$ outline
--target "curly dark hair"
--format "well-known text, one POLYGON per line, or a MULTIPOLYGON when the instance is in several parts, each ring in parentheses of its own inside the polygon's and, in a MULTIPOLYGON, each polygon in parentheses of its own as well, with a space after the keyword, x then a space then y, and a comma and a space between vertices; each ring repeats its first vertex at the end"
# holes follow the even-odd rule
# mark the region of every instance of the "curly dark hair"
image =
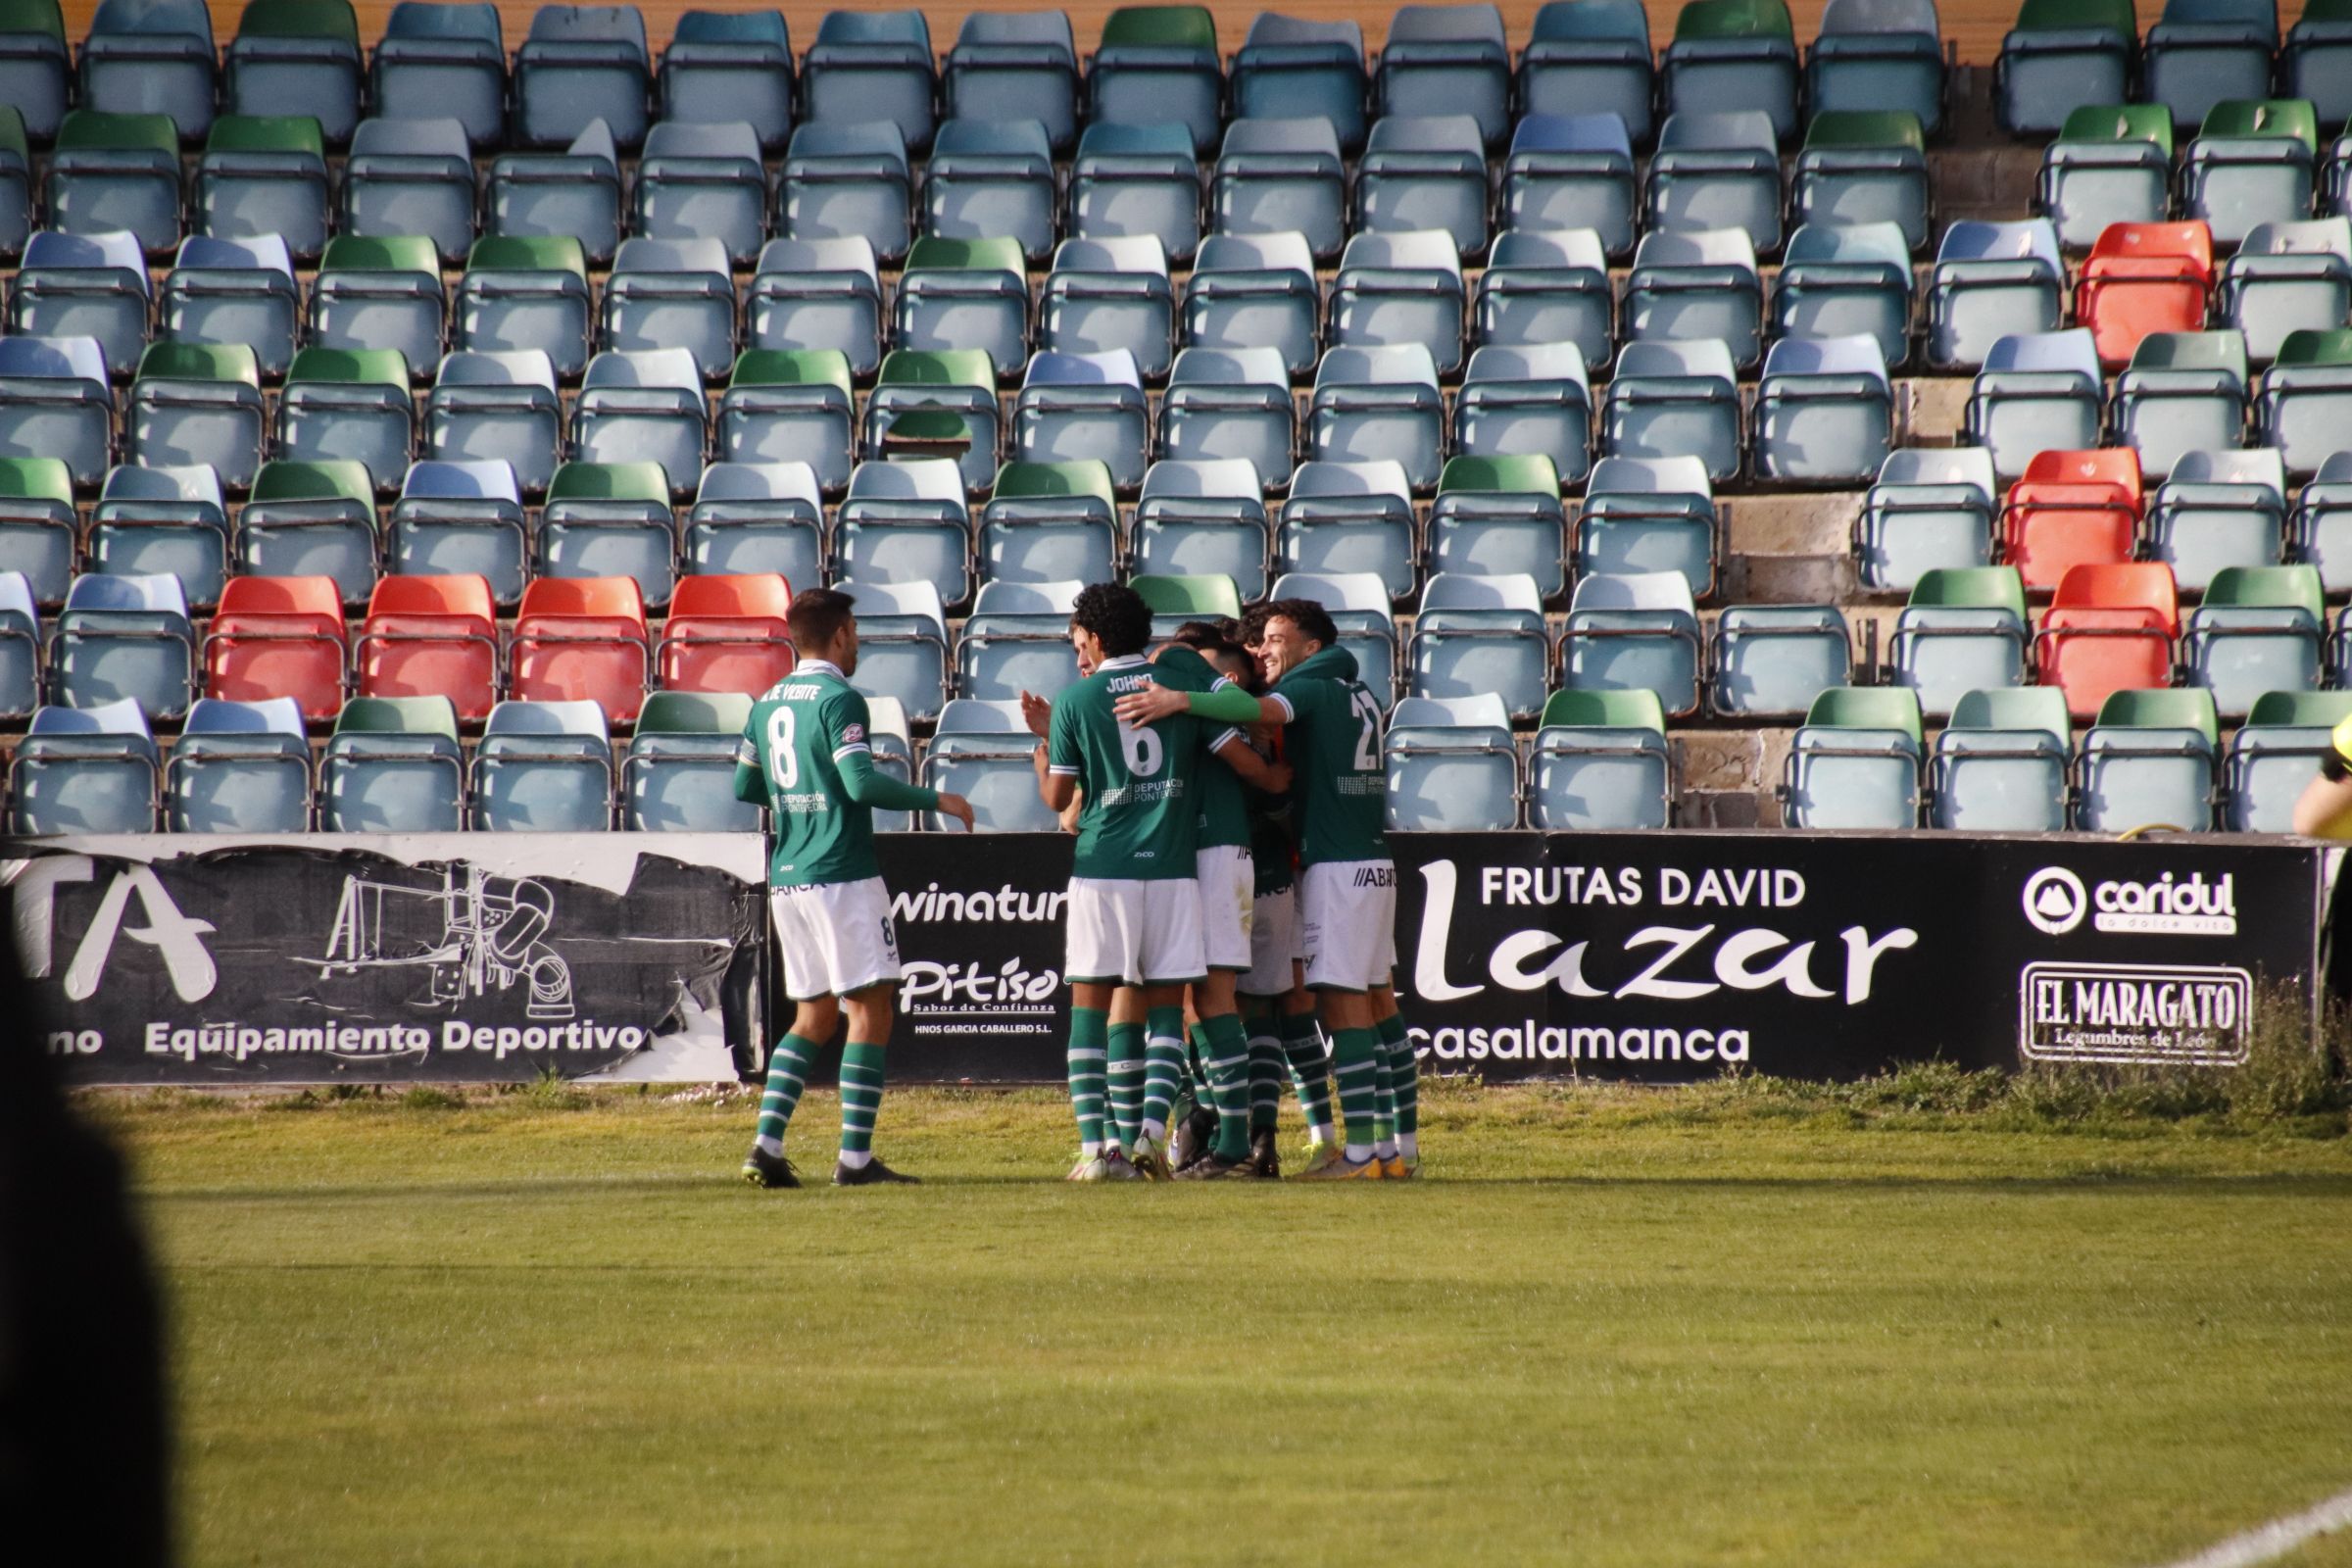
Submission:
POLYGON ((1105 657, 1118 658, 1142 653, 1151 639, 1152 612, 1140 595, 1130 588, 1112 583, 1099 583, 1086 586, 1077 597, 1070 621, 1073 626, 1089 631, 1101 640, 1105 657))
POLYGON ((1340 634, 1327 610, 1315 601, 1303 599, 1288 599, 1273 602, 1265 608, 1268 620, 1278 617, 1291 620, 1301 634, 1327 648, 1337 647, 1340 640, 1340 634))
POLYGON ((830 642, 853 617, 854 596, 836 590, 812 587, 803 589, 796 594, 788 608, 786 619, 788 635, 799 646, 822 646, 830 642))

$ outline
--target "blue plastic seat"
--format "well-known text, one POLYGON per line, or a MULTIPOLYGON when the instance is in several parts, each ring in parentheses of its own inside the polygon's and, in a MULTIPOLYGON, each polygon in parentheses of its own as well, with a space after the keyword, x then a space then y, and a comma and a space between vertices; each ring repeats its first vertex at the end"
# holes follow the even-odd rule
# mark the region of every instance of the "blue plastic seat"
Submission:
POLYGON ((1377 577, 1392 601, 1410 595, 1416 579, 1417 530, 1405 470, 1397 463, 1387 461, 1314 461, 1302 464, 1293 477, 1290 497, 1282 506, 1275 540, 1277 570, 1325 576, 1364 574, 1377 577))
POLYGON ((1032 120, 1041 124, 1055 155, 1068 153, 1077 135, 1078 59, 1069 18, 1059 10, 1022 14, 976 13, 965 16, 942 75, 942 99, 948 116, 978 121, 1032 120))
POLYGON ((138 237, 126 231, 83 235, 45 230, 30 235, 9 301, 8 327, 11 334, 58 338, 88 337, 97 340, 109 366, 127 369, 137 364, 147 342, 152 287, 138 237))
POLYGON ((1632 147, 1624 122, 1614 113, 1563 115, 1528 114, 1516 125, 1503 169, 1496 211, 1508 230, 1590 230, 1609 257, 1621 257, 1632 251, 1637 229, 1637 178, 1632 147))
POLYGON ((1793 739, 1781 791, 1784 824, 1805 830, 1832 828, 1900 830, 1916 827, 1919 817, 1923 755, 1921 715, 1910 693, 1898 690, 1849 687, 1829 689, 1819 696, 1793 739))
POLYGON ((1872 335, 1826 338, 1787 338, 1775 343, 1766 359, 1756 400, 1753 442, 1755 470, 1760 478, 1810 485, 1860 483, 1877 473, 1893 442, 1893 400, 1880 341, 1872 335))
POLYGON ((1438 369, 1426 349, 1416 343, 1378 347, 1337 346, 1327 351, 1318 368, 1309 406, 1308 447, 1314 459, 1354 464, 1392 458, 1401 465, 1414 492, 1425 493, 1435 486, 1445 453, 1445 417, 1438 369))
POLYGON ((618 146, 634 149, 645 139, 652 68, 643 17, 634 4, 543 4, 533 13, 530 29, 514 58, 512 118, 514 141, 518 146, 550 148, 569 144, 593 123, 602 121, 618 146))
POLYGON ((580 462, 603 464, 641 461, 657 462, 666 473, 673 500, 690 496, 698 483, 708 444, 708 418, 700 368, 693 354, 681 347, 631 352, 610 351, 597 355, 589 364, 573 413, 571 447, 580 462))
POLYGON ((1174 297, 1165 260, 1154 238, 1137 236, 1119 239, 1064 241, 1056 251, 1040 299, 1038 337, 1041 349, 1069 354, 1092 355, 1120 351, 1129 353, 1145 381, 1158 381, 1167 375, 1173 354, 1174 297))
POLYGON ((179 246, 175 265, 164 279, 158 299, 158 340, 209 345, 247 345, 253 350, 265 380, 282 378, 290 363, 300 318, 300 294, 285 240, 274 235, 233 240, 193 234, 179 246))
POLYGON ((1580 483, 1590 469, 1593 416, 1592 391, 1583 356, 1572 341, 1525 347, 1491 345, 1473 351, 1455 401, 1452 420, 1453 451, 1467 457, 1541 456, 1550 463, 1560 483, 1580 483))
POLYGON ((1239 118, 1228 126, 1211 175, 1208 196, 1213 231, 1220 234, 1268 235, 1295 232, 1304 234, 1317 261, 1336 260, 1347 237, 1346 174, 1338 133, 1326 119, 1314 118, 1239 118))
POLYGON ((471 825, 478 830, 509 832, 585 832, 610 829, 615 769, 602 708, 593 701, 505 701, 492 709, 470 765, 471 825))
POLYGON ((922 232, 955 240, 1006 236, 1019 241, 1024 257, 1035 264, 1054 253, 1059 202, 1052 151, 1045 127, 1033 119, 1013 120, 948 120, 939 125, 922 185, 922 232))
POLYGON ((1383 115, 1466 114, 1475 121, 1488 147, 1499 145, 1510 127, 1511 65, 1501 12, 1492 3, 1399 5, 1390 19, 1375 80, 1383 115))
POLYGON ((1789 236, 1770 305, 1774 337, 1840 337, 1867 332, 1878 340, 1885 364, 1890 369, 1908 361, 1913 279, 1905 240, 1896 224, 1883 222, 1862 224, 1803 223, 1789 236))
POLYGON ((1018 697, 1025 691, 1051 699, 1079 676, 1068 643, 1069 622, 1082 582, 1072 579, 1022 583, 993 581, 982 584, 956 645, 958 699, 942 711, 939 732, 943 745, 972 731, 976 716, 989 725, 982 733, 1027 733, 1019 718, 1018 697), (1004 706, 985 710, 970 706, 976 703, 1004 706), (1008 715, 1009 725, 994 715, 1008 715))
POLYGON ((1763 292, 1752 244, 1743 229, 1647 232, 1640 243, 1623 301, 1623 338, 1628 345, 1720 340, 1728 349, 1736 366, 1743 369, 1756 366, 1762 355, 1763 292))
POLYGON ((484 148, 504 139, 507 64, 498 7, 488 0, 470 4, 403 0, 395 5, 371 58, 371 105, 376 115, 389 119, 418 119, 445 115, 460 120, 473 148, 484 148))
POLYGON ((670 121, 656 123, 648 132, 632 189, 631 227, 636 235, 659 241, 717 240, 731 265, 750 264, 759 255, 768 227, 768 194, 757 129, 745 122, 670 121))
POLYGON ((788 27, 779 10, 740 12, 695 10, 682 13, 660 62, 658 75, 662 120, 668 122, 721 125, 741 123, 750 125, 761 150, 781 150, 793 127, 794 63, 788 27))
POLYGON ((2040 833, 2062 831, 2068 826, 2071 723, 2063 693, 2054 688, 2034 687, 2013 690, 1972 691, 1960 697, 1930 757, 1930 826, 1945 830, 2040 833))
POLYGON ((2300 328, 2325 328, 2352 318, 2352 220, 2334 217, 2291 222, 2269 222, 2256 225, 2224 264, 2218 282, 2217 313, 2221 324, 2243 332, 2247 359, 2259 365, 2272 361, 2288 332, 2300 328))
POLYGON ((896 11, 834 11, 826 14, 804 60, 801 86, 803 112, 808 122, 839 125, 894 124, 907 153, 920 153, 930 146, 935 126, 936 70, 927 20, 920 10, 896 11))
POLYGON ((454 297, 450 338, 451 349, 502 353, 537 351, 545 355, 559 380, 575 380, 585 369, 590 339, 591 310, 586 255, 576 240, 562 235, 525 239, 491 236, 476 242, 454 297))
POLYGON ((1520 61, 1517 96, 1526 115, 1562 115, 1588 112, 1616 114, 1635 144, 1647 144, 1653 133, 1654 61, 1646 8, 1637 0, 1549 0, 1536 12, 1532 34, 1520 61))
POLYGON ((2160 20, 2148 30, 2142 52, 2142 99, 2166 107, 2179 124, 2200 124, 2216 105, 2229 100, 2260 99, 2268 95, 2279 41, 2277 0, 2167 0, 2160 20))
POLYGON ((462 262, 476 236, 477 187, 465 124, 455 118, 405 120, 374 118, 360 123, 353 136, 340 192, 338 233, 378 238, 417 235, 430 239, 444 264, 462 262))
POLYGON ((2277 63, 2279 90, 2313 102, 2323 123, 2335 124, 2352 118, 2352 14, 2336 6, 2309 6, 2288 33, 2277 63))
POLYGON ((1215 350, 1249 350, 1263 346, 1274 349, 1289 375, 1303 374, 1315 366, 1321 337, 1321 301, 1312 254, 1302 234, 1261 236, 1213 235, 1202 243, 1183 295, 1183 340, 1187 346, 1215 350))
POLYGON ((1354 19, 1305 20, 1261 11, 1254 18, 1230 72, 1231 97, 1236 119, 1307 114, 1329 122, 1343 150, 1351 155, 1361 149, 1367 130, 1368 80, 1362 28, 1354 19))
POLYGON ((661 691, 649 694, 621 759, 617 793, 621 827, 632 832, 760 832, 760 807, 735 799, 732 786, 736 760, 754 701, 750 694, 661 691))
POLYGON ((869 699, 890 698, 898 702, 911 720, 928 721, 937 718, 946 701, 949 637, 938 586, 926 581, 886 584, 842 580, 832 586, 856 599, 860 640, 859 666, 853 679, 858 689, 869 699))
POLYGON ((1498 696, 1513 721, 1532 720, 1542 710, 1549 684, 1550 654, 1536 582, 1523 576, 1489 577, 1450 572, 1434 573, 1423 591, 1409 651, 1409 692, 1416 697, 1453 699, 1498 696))
POLYGON ((796 587, 821 583, 823 560, 823 511, 815 473, 806 463, 716 462, 706 466, 694 505, 686 512, 681 528, 681 560, 688 574, 744 574, 774 571, 796 587))
POLYGON ((1650 161, 1644 210, 1649 233, 1744 230, 1755 253, 1777 252, 1783 239, 1781 172, 1775 128, 1768 114, 1754 111, 1671 113, 1660 128, 1656 152, 1650 161))
POLYGON ((2184 453, 2170 469, 2170 477, 2148 500, 2145 522, 2147 557, 2171 565, 2179 588, 2203 593, 2229 567, 2279 566, 2285 551, 2286 482, 2282 456, 2272 448, 2193 452, 2184 453))
POLYGON ((108 114, 158 114, 170 117, 184 142, 200 142, 210 130, 215 112, 218 53, 208 6, 201 0, 100 0, 80 47, 79 103, 87 109, 108 114))
POLYGON ((1488 242, 1488 175, 1483 134, 1477 120, 1468 114, 1427 116, 1388 115, 1374 122, 1356 172, 1354 234, 1413 234, 1436 230, 1448 235, 1457 256, 1465 259, 1486 250, 1488 242))
POLYGON ((1329 303, 1328 343, 1334 347, 1380 347, 1419 345, 1428 352, 1440 375, 1452 375, 1463 362, 1465 290, 1451 241, 1440 230, 1359 233, 1348 241, 1329 303))
POLYGON ((402 575, 480 575, 490 583, 495 602, 508 607, 519 601, 525 573, 526 547, 523 505, 513 467, 505 460, 424 461, 411 465, 385 532, 389 570, 402 575))
POLYGON ((174 577, 85 574, 75 579, 57 618, 50 648, 50 681, 53 700, 66 707, 87 709, 123 701, 133 702, 150 720, 173 720, 185 713, 193 698, 195 637, 180 582, 174 577))
POLYGON ((1081 132, 1069 182, 1066 229, 1071 237, 1096 239, 1146 236, 1157 238, 1171 263, 1191 261, 1201 240, 1200 193, 1190 131, 1180 123, 1093 123, 1081 132))
POLYGON ((736 361, 735 299, 726 248, 718 238, 707 235, 691 239, 631 238, 622 242, 603 293, 599 342, 608 351, 642 352, 671 349, 690 353, 704 381, 721 379, 736 361))
POLYGON ((1688 578, 1678 571, 1622 575, 1595 573, 1579 578, 1560 642, 1560 686, 1574 690, 1646 690, 1656 694, 1663 709, 1671 715, 1690 715, 1699 705, 1703 657, 1701 635, 1688 578))
POLYGON ((894 123, 874 122, 806 123, 794 130, 783 165, 778 203, 783 235, 796 240, 816 241, 852 238, 863 240, 877 259, 893 262, 906 255, 912 236, 909 209, 911 186, 906 145, 894 123))
POLYGON ((51 337, 27 335, 0 337, 0 458, 61 458, 77 487, 95 487, 105 471, 114 446, 113 403, 103 349, 93 336, 51 337))
POLYGON ((1806 95, 1814 112, 1896 109, 1916 115, 1926 135, 1933 137, 1942 128, 1943 50, 1939 20, 1933 0, 1829 0, 1807 58, 1806 95))
POLYGON ((2320 570, 2325 591, 2332 596, 2352 588, 2352 449, 2329 456, 2298 495, 2288 520, 2288 542, 2292 560, 2314 565, 2320 570))
POLYGON ((971 597, 971 532, 961 474, 952 460, 927 459, 858 465, 836 517, 834 537, 835 576, 855 579, 868 586, 927 584, 944 604, 958 605, 971 597))
POLYGON ((622 189, 615 134, 602 120, 592 121, 561 151, 516 152, 503 155, 492 161, 486 189, 484 233, 516 238, 567 237, 577 241, 589 263, 603 267, 612 259, 620 237, 622 189))
POLYGON ((552 477, 562 449, 562 415, 554 368, 544 351, 533 349, 516 352, 458 351, 445 357, 424 408, 423 446, 427 456, 446 463, 504 462, 515 483, 524 493, 540 493, 552 477))
POLYGON ((0 570, 0 718, 15 720, 28 717, 39 705, 42 687, 41 658, 43 643, 41 620, 30 580, 22 571, 0 570))
POLYGON ((1134 514, 1131 549, 1137 573, 1163 576, 1226 576, 1244 599, 1253 601, 1265 594, 1270 532, 1258 471, 1247 458, 1216 460, 1161 460, 1148 468, 1134 514))
POLYGON ((1270 491, 1290 482, 1296 443, 1296 414, 1281 351, 1269 347, 1219 349, 1195 347, 1182 350, 1176 357, 1159 416, 1158 450, 1163 457, 1187 462, 1245 459, 1250 462, 1261 485, 1270 491))
POLYGON ((166 776, 165 820, 169 832, 302 833, 310 828, 312 799, 311 757, 299 705, 289 696, 258 702, 200 699, 190 708, 179 739, 172 748, 166 776))
POLYGON ((1500 831, 1517 827, 1519 819, 1518 760, 1504 705, 1494 693, 1460 699, 1406 697, 1398 701, 1382 743, 1387 784, 1387 823, 1391 831, 1500 831))
POLYGON ((744 324, 745 347, 777 350, 835 350, 844 355, 848 369, 856 376, 871 376, 878 368, 882 349, 882 297, 874 250, 863 238, 852 236, 818 240, 776 239, 763 248, 748 291, 744 324))
POLYGON ((1033 462, 1098 461, 1105 464, 1118 490, 1131 491, 1141 484, 1150 457, 1151 419, 1142 380, 1133 357, 1123 348, 1104 353, 1081 354, 1039 352, 1029 363, 1013 410, 1013 446, 1018 458, 1033 462))
POLYGON ((27 835, 74 833, 143 833, 155 830, 161 764, 147 720, 136 703, 125 700, 90 708, 43 707, 33 713, 29 731, 10 760, 10 831, 27 835))
POLYGON ((1982 366, 1993 345, 2006 336, 2055 331, 2062 322, 2066 277, 2054 229, 2046 219, 2009 222, 1956 221, 1947 226, 1939 245, 1928 291, 1930 363, 1941 368, 1982 366))
POLYGON ((2045 450, 2081 451, 2098 448, 2104 414, 2103 381, 2091 333, 2087 327, 2005 336, 1991 345, 1973 383, 1964 420, 1963 439, 1989 450, 1996 475, 2007 480, 2023 474, 2034 457, 2045 450))
POLYGON ((1546 831, 1654 829, 1669 826, 1676 789, 1663 713, 1655 695, 1646 691, 1562 691, 1548 697, 1530 755, 1526 789, 1528 825, 1546 831))
POLYGON ((1594 465, 1571 541, 1576 574, 1627 576, 1670 571, 1683 577, 1693 599, 1711 596, 1716 583, 1718 519, 1705 460, 1690 456, 1648 458, 1611 456, 1594 465))
POLYGON ((1472 307, 1474 344, 1523 348, 1556 345, 1575 346, 1589 371, 1605 368, 1613 357, 1613 291, 1599 236, 1590 228, 1540 232, 1514 229, 1498 235, 1476 289, 1472 307))
POLYGON ((1710 479, 1727 480, 1740 473, 1744 447, 1737 373, 1731 349, 1719 340, 1691 342, 1637 342, 1627 344, 1603 400, 1601 449, 1604 457, 1667 458, 1688 456, 1701 459, 1710 479))
POLYGON ((1747 719, 1803 714, 1822 691, 1846 685, 1851 677, 1851 648, 1845 620, 1835 605, 1725 607, 1713 633, 1710 707, 1718 715, 1747 719))

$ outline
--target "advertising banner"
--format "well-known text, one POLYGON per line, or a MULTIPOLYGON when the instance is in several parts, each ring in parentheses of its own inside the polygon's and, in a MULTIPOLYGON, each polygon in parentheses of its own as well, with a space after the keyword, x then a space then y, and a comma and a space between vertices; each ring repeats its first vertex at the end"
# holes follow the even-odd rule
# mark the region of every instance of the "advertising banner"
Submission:
POLYGON ((736 1076, 730 1045, 761 1037, 765 924, 761 843, 753 835, 612 835, 137 836, 14 841, 0 866, 10 891, 17 945, 49 1048, 79 1083, 225 1085, 526 1080, 544 1074, 706 1082, 736 1076))

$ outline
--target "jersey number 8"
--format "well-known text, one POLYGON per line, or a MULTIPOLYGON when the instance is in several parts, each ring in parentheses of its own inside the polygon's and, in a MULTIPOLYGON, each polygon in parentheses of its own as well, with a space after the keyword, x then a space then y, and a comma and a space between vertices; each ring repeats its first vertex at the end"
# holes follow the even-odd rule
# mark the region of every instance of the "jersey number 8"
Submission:
POLYGON ((795 749, 796 715, 790 706, 779 706, 771 710, 766 727, 769 771, 775 787, 780 791, 790 791, 796 787, 798 780, 798 760, 795 749))

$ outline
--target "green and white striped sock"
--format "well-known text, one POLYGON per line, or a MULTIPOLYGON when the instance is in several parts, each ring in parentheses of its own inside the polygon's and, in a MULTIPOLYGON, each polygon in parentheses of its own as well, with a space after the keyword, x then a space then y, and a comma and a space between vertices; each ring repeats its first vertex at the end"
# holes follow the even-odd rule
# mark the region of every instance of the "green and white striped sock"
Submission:
POLYGON ((1116 1130, 1106 1128, 1107 1138, 1131 1152, 1142 1132, 1145 1090, 1145 1028, 1136 1022, 1113 1022, 1108 1027, 1109 1055, 1108 1083, 1111 1117, 1116 1130))
POLYGON ((1208 1073, 1218 1121, 1213 1151, 1220 1159, 1239 1161, 1249 1153, 1250 1090, 1248 1049, 1238 1015, 1229 1013, 1201 1020, 1209 1042, 1208 1073))
POLYGON ((853 1169, 864 1167, 871 1159, 871 1144, 885 1082, 885 1049, 884 1045, 853 1042, 845 1046, 841 1069, 842 1131, 839 1162, 853 1169))
POLYGON ((770 1155, 782 1154, 784 1135, 802 1095, 818 1047, 814 1043, 790 1032, 777 1042, 772 1054, 756 1128, 756 1146, 770 1155))
POLYGON ((1374 1154, 1385 1159, 1397 1153, 1395 1132, 1396 1122, 1396 1095, 1390 1050, 1380 1031, 1376 1028, 1367 1031, 1374 1039, 1377 1096, 1374 1124, 1374 1154))
POLYGON ((1252 1133, 1272 1129, 1277 1125, 1282 1085, 1286 1068, 1282 1046, 1272 1018, 1262 1016, 1248 1021, 1247 1040, 1250 1103, 1249 1125, 1252 1133))
POLYGON ((1317 1143, 1332 1142, 1335 1135, 1330 1063, 1313 1012, 1285 1012, 1279 1019, 1280 1041, 1312 1141, 1317 1143))
POLYGON ((1399 1152, 1406 1155, 1417 1155, 1418 1069, 1416 1055, 1400 1014, 1392 1014, 1377 1021, 1377 1029, 1387 1050, 1389 1077, 1396 1107, 1396 1132, 1399 1152))
POLYGON ((1104 1136, 1107 1062, 1105 1011, 1074 1007, 1067 1060, 1069 1092, 1082 1142, 1082 1152, 1089 1156, 1102 1152, 1104 1136))
POLYGON ((1331 1063, 1344 1130, 1346 1158, 1357 1164, 1373 1156, 1380 1071, 1377 1033, 1371 1029, 1351 1028, 1335 1031, 1331 1063))
POLYGON ((1143 1132, 1153 1139, 1164 1140, 1167 1135, 1167 1123, 1185 1069, 1185 1051, 1182 1007, 1167 1006, 1149 1009, 1145 1032, 1145 1077, 1142 1115, 1143 1132))

